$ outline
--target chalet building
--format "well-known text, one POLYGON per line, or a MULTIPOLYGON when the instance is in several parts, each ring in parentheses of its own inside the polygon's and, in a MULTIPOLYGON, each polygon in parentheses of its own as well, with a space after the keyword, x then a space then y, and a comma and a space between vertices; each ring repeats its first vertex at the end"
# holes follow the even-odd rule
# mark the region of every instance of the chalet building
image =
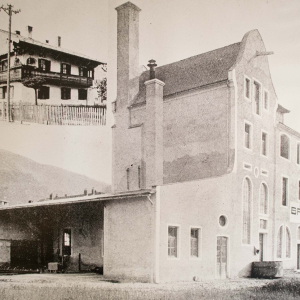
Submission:
MULTIPOLYGON (((34 90, 26 87, 21 82, 23 78, 40 76, 45 79, 45 84, 38 91, 38 104, 79 105, 93 104, 97 95, 95 89, 92 93, 89 89, 93 84, 94 76, 94 69, 100 65, 104 65, 104 63, 81 54, 66 50, 61 47, 61 37, 58 37, 56 46, 49 45, 49 40, 43 43, 32 39, 32 27, 28 25, 28 37, 22 36, 19 31, 12 33, 11 72, 11 102, 30 102, 34 104, 35 98, 34 90)), ((7 102, 7 69, 8 65, 7 58, 7 42, 8 32, 0 29, 0 106, 7 102)))
MULTIPOLYGON (((0 236, 6 244, 0 250, 5 248, 7 263, 10 258, 9 252, 17 248, 9 243, 21 243, 20 240, 31 240, 33 244, 39 242, 44 253, 50 254, 43 262, 55 259, 53 252, 69 265, 69 269, 80 270, 83 264, 103 267, 104 276, 108 278, 122 278, 146 282, 188 281, 207 278, 214 279, 250 276, 252 262, 265 261, 281 261, 284 269, 300 270, 300 134, 284 124, 284 115, 290 111, 279 105, 270 74, 266 49, 258 30, 247 32, 240 42, 163 66, 156 67, 155 60, 148 61, 150 70, 139 74, 139 8, 128 2, 116 8, 118 16, 118 43, 117 98, 113 105, 115 121, 113 128, 113 166, 112 195, 87 195, 77 199, 53 200, 24 204, 17 207, 5 206, 0 210, 0 236), (31 224, 33 220, 39 220, 38 224, 31 224)), ((41 250, 35 257, 46 257, 41 250)))

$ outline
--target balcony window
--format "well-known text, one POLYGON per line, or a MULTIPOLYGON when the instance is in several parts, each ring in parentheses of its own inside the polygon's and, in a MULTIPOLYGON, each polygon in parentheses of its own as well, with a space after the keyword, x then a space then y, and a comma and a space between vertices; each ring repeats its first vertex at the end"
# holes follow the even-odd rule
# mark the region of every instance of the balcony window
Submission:
POLYGON ((64 100, 69 100, 71 97, 71 89, 69 88, 64 87, 62 88, 61 89, 61 99, 64 100))
POLYGON ((39 68, 41 71, 50 72, 51 65, 51 61, 50 61, 43 59, 39 59, 38 62, 39 68))
POLYGON ((79 76, 86 77, 87 77, 87 68, 83 67, 79 67, 79 76))
POLYGON ((78 100, 87 100, 87 90, 85 89, 78 89, 78 100))
POLYGON ((61 64, 61 73, 63 74, 70 75, 71 73, 71 66, 70 64, 62 63, 61 64))
POLYGON ((0 72, 3 71, 7 71, 8 66, 8 62, 6 58, 5 60, 0 61, 0 72))
POLYGON ((26 62, 28 66, 29 65, 35 65, 36 61, 36 59, 31 57, 29 57, 26 62))
POLYGON ((43 86, 39 88, 38 91, 38 99, 41 99, 46 100, 44 99, 49 99, 49 94, 50 88, 46 86, 43 86))
POLYGON ((88 77, 89 78, 93 78, 93 70, 91 69, 89 70, 88 71, 88 75, 87 73, 88 77))

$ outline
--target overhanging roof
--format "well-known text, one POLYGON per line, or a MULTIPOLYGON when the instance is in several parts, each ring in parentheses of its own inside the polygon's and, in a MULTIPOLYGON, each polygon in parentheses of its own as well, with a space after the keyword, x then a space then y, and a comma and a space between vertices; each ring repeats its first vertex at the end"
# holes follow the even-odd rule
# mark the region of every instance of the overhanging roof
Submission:
POLYGON ((92 195, 79 197, 59 199, 57 200, 51 200, 21 204, 18 204, 10 206, 4 206, 0 207, 0 212, 3 211, 35 207, 52 206, 70 204, 87 203, 99 201, 107 201, 123 199, 134 198, 144 196, 149 196, 154 193, 153 190, 141 190, 135 191, 116 194, 108 194, 92 195))

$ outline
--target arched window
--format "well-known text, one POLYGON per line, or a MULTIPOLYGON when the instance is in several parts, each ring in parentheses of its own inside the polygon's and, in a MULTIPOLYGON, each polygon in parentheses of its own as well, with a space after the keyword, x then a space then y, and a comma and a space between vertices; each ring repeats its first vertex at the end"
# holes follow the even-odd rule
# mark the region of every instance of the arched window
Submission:
POLYGON ((286 227, 286 258, 291 258, 291 238, 290 231, 288 227, 286 227))
POLYGON ((282 134, 280 140, 281 144, 280 145, 280 155, 285 158, 288 159, 289 159, 290 145, 290 141, 288 136, 284 134, 282 134))
POLYGON ((260 213, 263 214, 268 214, 268 190, 266 184, 262 183, 260 191, 260 213))
POLYGON ((243 184, 243 232, 242 243, 245 244, 250 244, 250 240, 251 222, 251 183, 249 179, 245 177, 243 184))
POLYGON ((277 258, 282 258, 282 248, 283 232, 283 226, 281 226, 278 232, 277 239, 277 258))
POLYGON ((34 65, 36 63, 36 59, 31 57, 30 56, 27 60, 27 65, 34 65))

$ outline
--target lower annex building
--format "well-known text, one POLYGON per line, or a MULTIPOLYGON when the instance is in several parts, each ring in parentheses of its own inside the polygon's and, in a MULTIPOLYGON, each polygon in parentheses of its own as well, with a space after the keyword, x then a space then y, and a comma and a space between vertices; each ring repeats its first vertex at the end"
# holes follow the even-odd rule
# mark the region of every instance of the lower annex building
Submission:
POLYGON ((114 105, 115 124, 113 128, 113 175, 112 194, 87 194, 77 198, 57 199, 25 204, 13 207, 5 206, 0 210, 0 238, 3 242, 0 248, 0 260, 11 263, 10 251, 15 251, 14 241, 31 241, 32 257, 40 265, 53 261, 64 261, 67 270, 79 271, 86 268, 103 267, 104 276, 108 278, 123 278, 146 282, 190 281, 194 278, 219 278, 249 276, 251 271, 251 263, 255 261, 282 261, 284 269, 300 269, 300 134, 283 124, 283 117, 288 111, 278 103, 270 74, 266 49, 258 30, 247 32, 240 42, 170 64, 158 67, 152 59, 149 63, 150 70, 139 74, 139 7, 129 2, 116 8, 118 16, 118 43, 117 98, 114 105))

